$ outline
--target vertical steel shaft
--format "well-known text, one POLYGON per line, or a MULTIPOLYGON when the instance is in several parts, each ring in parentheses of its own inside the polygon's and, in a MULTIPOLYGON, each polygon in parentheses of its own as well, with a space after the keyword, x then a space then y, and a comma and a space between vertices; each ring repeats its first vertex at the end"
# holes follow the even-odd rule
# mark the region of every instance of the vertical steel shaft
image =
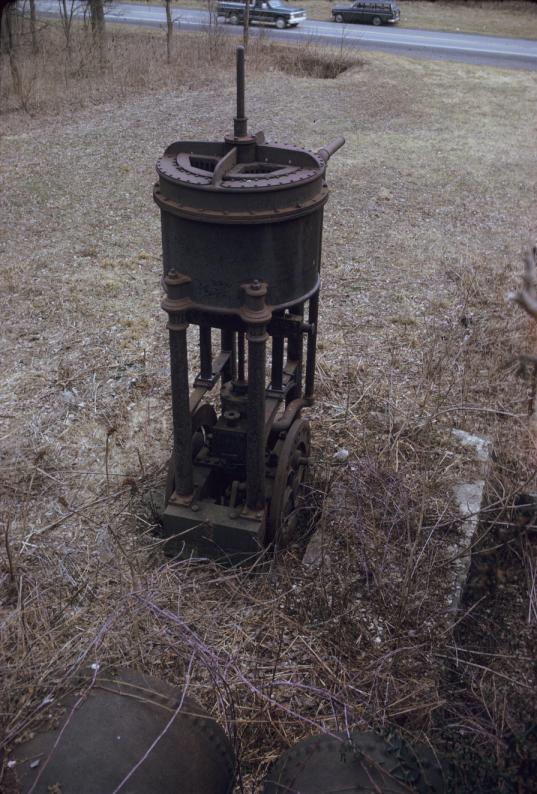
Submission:
POLYGON ((284 336, 273 336, 272 341, 271 379, 271 389, 276 390, 281 390, 283 383, 283 367, 284 345, 284 336))
POLYGON ((203 324, 199 328, 200 352, 200 360, 201 378, 210 381, 212 377, 212 355, 211 332, 211 326, 203 324))
POLYGON ((307 345, 305 383, 305 398, 307 402, 311 404, 314 398, 315 374, 318 317, 319 299, 319 289, 310 298, 308 312, 308 322, 312 327, 312 331, 308 334, 307 345))
POLYGON ((264 509, 265 497, 265 385, 266 343, 268 336, 264 325, 249 326, 248 333, 248 396, 246 498, 247 508, 252 511, 259 511, 264 509))
MULTIPOLYGON (((301 328, 288 338, 287 353, 288 360, 296 362, 296 367, 295 384, 293 388, 289 390, 286 399, 287 404, 293 400, 302 397, 302 380, 303 358, 303 334, 301 328)), ((300 303, 289 309, 293 315, 303 318, 304 314, 304 303, 300 303)))
POLYGON ((190 497, 193 491, 192 440, 192 425, 189 404, 188 362, 187 347, 187 324, 180 315, 170 314, 169 330, 172 398, 173 433, 174 449, 175 493, 181 497, 190 497))
POLYGON ((237 81, 237 117, 242 118, 245 114, 245 78, 244 59, 245 53, 243 47, 238 47, 237 50, 236 71, 237 81))
POLYGON ((235 137, 246 137, 247 133, 247 119, 245 115, 245 56, 244 47, 237 47, 236 71, 237 93, 237 113, 234 119, 234 133, 235 137))
POLYGON ((245 382, 245 344, 244 331, 238 331, 238 370, 237 374, 239 382, 245 382))
POLYGON ((237 362, 236 339, 236 333, 228 329, 221 329, 221 351, 230 353, 229 359, 223 370, 223 382, 235 381, 237 377, 237 362))

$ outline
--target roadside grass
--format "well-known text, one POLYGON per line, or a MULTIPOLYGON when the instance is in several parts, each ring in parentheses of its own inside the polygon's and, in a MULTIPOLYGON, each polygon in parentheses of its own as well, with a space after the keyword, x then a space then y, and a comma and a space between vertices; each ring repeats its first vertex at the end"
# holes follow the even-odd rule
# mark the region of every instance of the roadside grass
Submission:
MULTIPOLYGON (((165 319, 159 307, 160 240, 158 212, 151 201, 155 162, 167 144, 178 139, 220 139, 232 123, 235 102, 233 46, 214 33, 177 37, 177 56, 168 67, 163 34, 119 30, 109 44, 107 73, 98 72, 81 38, 68 65, 53 26, 27 114, 2 73, 2 176, 8 189, 1 216, 3 341, 0 484, 2 533, 0 572, 0 709, 3 733, 12 744, 48 721, 48 704, 71 685, 75 671, 97 661, 103 668, 128 665, 180 684, 191 667, 190 691, 225 725, 235 744, 244 775, 238 790, 254 794, 275 755, 303 736, 316 732, 370 727, 401 730, 410 738, 470 759, 467 791, 502 791, 497 770, 508 766, 514 786, 523 782, 525 728, 517 705, 522 697, 535 722, 535 674, 524 575, 506 589, 500 620, 515 644, 479 661, 468 681, 447 682, 445 666, 464 667, 453 631, 461 615, 449 611, 449 576, 458 524, 450 489, 473 465, 454 450, 452 428, 487 434, 493 443, 491 516, 507 508, 520 485, 535 488, 535 451, 527 423, 529 381, 516 375, 516 354, 534 350, 526 319, 504 299, 518 278, 520 246, 537 235, 534 117, 537 90, 533 74, 368 53, 331 81, 280 70, 277 44, 252 46, 248 61, 246 105, 251 129, 264 129, 267 137, 316 148, 342 133, 347 144, 328 164, 329 200, 325 220, 316 404, 308 413, 312 421, 319 488, 327 493, 319 525, 322 559, 308 568, 294 547, 266 572, 222 569, 207 561, 166 561, 143 497, 161 482, 170 447, 170 394, 165 319), (506 724, 522 757, 510 769, 506 724), (482 789, 472 783, 485 759, 491 767, 482 789), (333 458, 340 448, 350 453, 344 465, 333 458)), ((475 634, 494 633, 493 617, 484 615, 475 634)), ((337 62, 340 52, 326 50, 318 57, 337 62)))
POLYGON ((517 0, 500 0, 489 2, 467 2, 455 3, 429 2, 425 0, 402 0, 401 7, 402 20, 398 24, 402 27, 471 33, 530 39, 537 39, 537 8, 533 2, 521 2, 517 0))
MULTIPOLYGON (((401 20, 397 23, 397 27, 410 28, 421 28, 434 30, 517 37, 530 39, 537 38, 537 10, 534 3, 515 0, 505 0, 501 2, 469 2, 459 3, 430 2, 426 0, 401 0, 401 20)), ((325 20, 331 19, 331 8, 338 4, 345 5, 347 0, 302 0, 296 4, 305 8, 309 18, 325 20)))
MULTIPOLYGON (((443 2, 424 0, 401 0, 401 20, 396 26, 406 28, 419 28, 443 31, 471 33, 530 39, 537 39, 537 8, 535 3, 522 0, 499 0, 488 2, 443 2)), ((305 8, 309 19, 327 21, 331 20, 331 8, 338 4, 342 5, 349 4, 352 0, 309 0, 292 0, 289 4, 305 8)), ((177 0, 172 4, 177 8, 192 8, 207 9, 207 3, 202 0, 177 0)), ((180 13, 173 15, 180 20, 180 13)), ((143 3, 147 0, 133 0, 143 3)))

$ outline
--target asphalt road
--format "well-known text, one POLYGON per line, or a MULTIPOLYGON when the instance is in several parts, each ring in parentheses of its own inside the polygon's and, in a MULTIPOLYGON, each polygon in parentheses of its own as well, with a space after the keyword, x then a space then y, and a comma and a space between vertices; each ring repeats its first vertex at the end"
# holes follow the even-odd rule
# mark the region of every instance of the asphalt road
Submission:
MULTIPOLYGON (((475 34, 453 33, 385 26, 378 28, 367 25, 345 24, 309 20, 295 28, 281 31, 271 27, 263 27, 264 35, 283 40, 312 40, 329 45, 386 51, 416 57, 450 60, 512 68, 537 69, 537 41, 475 34)), ((106 6, 106 20, 110 23, 134 24, 159 27, 165 25, 165 10, 163 5, 115 3, 106 6)), ((200 30, 207 26, 209 19, 207 12, 200 10, 174 9, 174 22, 177 27, 186 30, 200 30)), ((37 6, 40 14, 58 16, 58 0, 37 0, 37 6)), ((231 34, 240 34, 242 29, 238 26, 225 25, 225 30, 231 34)), ((262 28, 252 28, 253 35, 262 28)))

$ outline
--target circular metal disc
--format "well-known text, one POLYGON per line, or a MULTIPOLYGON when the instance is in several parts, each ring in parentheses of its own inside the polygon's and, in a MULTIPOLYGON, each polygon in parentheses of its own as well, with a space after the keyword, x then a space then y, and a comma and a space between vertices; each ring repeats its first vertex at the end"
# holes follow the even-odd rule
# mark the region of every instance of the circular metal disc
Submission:
POLYGON ((124 789, 132 794, 228 794, 233 788, 234 768, 233 751, 221 727, 194 700, 183 696, 183 689, 133 671, 124 670, 118 676, 100 675, 92 686, 88 680, 79 692, 62 702, 64 712, 56 729, 37 734, 31 741, 18 746, 13 756, 22 791, 43 794, 60 791, 64 794, 111 794, 130 775, 124 789))
POLYGON ((308 466, 306 460, 310 454, 310 428, 309 423, 306 419, 298 418, 293 423, 287 433, 280 452, 275 476, 267 521, 266 540, 267 544, 274 543, 281 547, 288 545, 293 539, 296 534, 299 515, 301 491, 308 466))

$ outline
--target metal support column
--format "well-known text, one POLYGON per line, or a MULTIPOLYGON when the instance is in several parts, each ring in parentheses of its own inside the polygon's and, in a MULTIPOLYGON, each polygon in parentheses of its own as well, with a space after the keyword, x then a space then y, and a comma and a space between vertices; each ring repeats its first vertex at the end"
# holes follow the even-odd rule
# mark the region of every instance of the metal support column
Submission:
POLYGON ((236 334, 234 331, 227 329, 221 329, 221 351, 230 353, 228 362, 223 369, 222 378, 222 382, 235 381, 237 377, 237 353, 236 334))
POLYGON ((308 322, 312 329, 308 335, 307 344, 305 384, 305 399, 308 405, 312 405, 314 398, 316 356, 317 334, 319 299, 319 289, 310 298, 308 312, 308 322))
POLYGON ((237 376, 239 383, 243 383, 245 380, 245 336, 244 331, 239 331, 237 337, 238 335, 238 369, 237 376))
MULTIPOLYGON (((272 349, 271 372, 271 389, 277 391, 282 389, 283 381, 283 367, 284 345, 284 336, 272 336, 272 349)), ((278 315, 282 316, 283 312, 277 312, 278 315)))
POLYGON ((188 324, 183 313, 170 313, 168 327, 169 331, 171 376, 173 431, 173 451, 175 482, 174 492, 180 500, 187 501, 192 498, 193 488, 192 443, 192 425, 189 407, 189 392, 187 342, 187 332, 188 324))
MULTIPOLYGON (((286 397, 286 405, 295 399, 301 398, 303 389, 302 381, 303 359, 303 334, 301 329, 297 329, 296 333, 289 337, 287 347, 287 357, 288 361, 297 362, 295 378, 295 385, 289 391, 286 397)), ((290 313, 303 319, 304 315, 304 302, 291 306, 290 313)))
POLYGON ((211 331, 210 325, 204 324, 199 326, 200 356, 200 369, 201 378, 205 380, 210 381, 212 377, 212 354, 211 331))
POLYGON ((248 412, 247 435, 247 481, 246 485, 247 491, 246 501, 248 510, 253 512, 263 510, 265 499, 265 384, 266 342, 268 338, 265 325, 253 325, 248 327, 248 412))

